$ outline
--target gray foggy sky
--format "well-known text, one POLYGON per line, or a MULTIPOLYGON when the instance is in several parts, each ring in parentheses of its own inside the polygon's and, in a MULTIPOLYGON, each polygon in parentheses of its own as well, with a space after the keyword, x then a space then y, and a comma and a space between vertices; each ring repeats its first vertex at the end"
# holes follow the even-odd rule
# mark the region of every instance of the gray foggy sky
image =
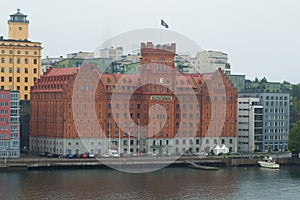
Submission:
POLYGON ((172 0, 153 0, 149 1, 135 0, 111 0, 107 1, 97 0, 29 0, 24 1, 12 0, 1 0, 0 7, 0 35, 7 37, 7 22, 9 15, 15 13, 17 8, 20 8, 22 13, 28 14, 30 22, 30 40, 35 41, 42 41, 44 49, 43 58, 47 55, 51 57, 63 55, 67 53, 81 51, 91 51, 101 43, 115 35, 128 31, 145 28, 160 28, 160 19, 163 18, 169 25, 171 30, 182 34, 197 42, 205 50, 218 50, 228 53, 233 74, 246 74, 248 78, 252 79, 256 76, 260 78, 266 76, 269 81, 280 81, 287 80, 293 83, 299 83, 300 65, 298 61, 300 53, 300 1, 296 0, 208 0, 204 1, 172 0))

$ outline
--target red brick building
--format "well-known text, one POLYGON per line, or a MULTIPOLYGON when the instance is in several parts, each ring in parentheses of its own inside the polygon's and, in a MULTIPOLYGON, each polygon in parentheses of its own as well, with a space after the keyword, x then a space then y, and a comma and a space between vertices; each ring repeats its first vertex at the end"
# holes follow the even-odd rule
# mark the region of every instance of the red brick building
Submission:
POLYGON ((122 153, 134 152, 132 153, 145 152, 163 154, 178 154, 188 151, 192 152, 209 151, 217 144, 225 144, 232 151, 236 151, 237 119, 237 92, 222 70, 207 74, 195 74, 189 75, 178 72, 175 67, 174 58, 176 51, 176 44, 155 46, 151 43, 141 43, 140 74, 100 74, 96 67, 91 65, 84 65, 79 68, 59 69, 49 69, 35 84, 31 90, 31 118, 30 149, 34 151, 46 151, 63 154, 68 152, 75 153, 87 152, 96 153, 105 153, 107 149, 116 148, 122 153))

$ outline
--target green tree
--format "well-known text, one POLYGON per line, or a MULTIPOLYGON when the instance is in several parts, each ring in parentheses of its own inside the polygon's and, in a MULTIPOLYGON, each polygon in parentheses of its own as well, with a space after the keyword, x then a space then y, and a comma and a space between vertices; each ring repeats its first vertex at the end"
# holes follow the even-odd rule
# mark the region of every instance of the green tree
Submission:
POLYGON ((291 151, 295 151, 300 152, 300 119, 293 127, 291 130, 291 133, 289 135, 289 139, 288 146, 291 151))
POLYGON ((266 77, 263 77, 260 81, 260 83, 267 83, 268 82, 266 77))
POLYGON ((291 126, 293 126, 299 119, 300 121, 300 84, 296 84, 298 85, 292 85, 292 98, 291 115, 291 126))

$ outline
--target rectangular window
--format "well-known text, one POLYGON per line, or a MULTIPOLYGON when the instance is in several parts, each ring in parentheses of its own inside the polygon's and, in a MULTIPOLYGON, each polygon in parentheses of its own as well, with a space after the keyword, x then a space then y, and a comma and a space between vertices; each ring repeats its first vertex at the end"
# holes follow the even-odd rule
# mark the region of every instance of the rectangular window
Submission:
POLYGON ((28 77, 25 77, 24 80, 27 84, 28 81, 28 77))
POLYGON ((5 58, 1 58, 1 63, 5 63, 5 58))
POLYGON ((17 73, 20 73, 20 68, 17 68, 17 73))
POLYGON ((25 54, 28 55, 28 51, 25 51, 25 54))
POLYGON ((37 64, 37 59, 34 59, 33 62, 33 64, 37 64))
POLYGON ((9 82, 12 82, 12 77, 9 77, 9 82))
POLYGON ((4 82, 4 76, 1 76, 1 82, 4 82))
POLYGON ((28 86, 24 86, 24 90, 27 91, 28 90, 28 86))
POLYGON ((5 72, 5 68, 3 67, 1 67, 1 72, 4 73, 5 72))
POLYGON ((35 75, 37 72, 37 68, 34 68, 33 71, 35 75))
POLYGON ((17 90, 20 90, 20 86, 17 86, 17 90))
POLYGON ((9 50, 9 54, 13 54, 13 51, 11 50, 9 50))
POLYGON ((28 68, 23 69, 25 70, 25 73, 28 73, 28 68))
POLYGON ((1 53, 4 54, 5 54, 5 50, 1 50, 1 53))
POLYGON ((13 72, 13 68, 11 66, 9 69, 9 73, 12 73, 13 72))
POLYGON ((20 82, 20 77, 17 77, 17 82, 20 82))
POLYGON ((11 58, 9 58, 9 63, 13 63, 13 59, 11 58))
POLYGON ((17 54, 20 54, 22 52, 19 50, 18 49, 17 54))
POLYGON ((26 57, 24 60, 25 65, 26 64, 28 64, 28 59, 26 57))

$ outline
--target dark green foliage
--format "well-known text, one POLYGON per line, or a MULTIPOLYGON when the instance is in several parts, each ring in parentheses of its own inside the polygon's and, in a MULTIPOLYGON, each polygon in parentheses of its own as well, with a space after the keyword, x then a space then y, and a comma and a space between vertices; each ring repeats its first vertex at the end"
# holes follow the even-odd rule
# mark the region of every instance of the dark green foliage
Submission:
POLYGON ((300 121, 300 84, 296 84, 298 85, 292 85, 292 98, 291 115, 291 123, 292 127, 299 119, 300 121))
POLYGON ((291 130, 291 133, 289 135, 289 141, 288 146, 291 151, 293 151, 300 152, 300 121, 297 121, 297 122, 293 127, 291 130))
POLYGON ((20 100, 20 146, 22 150, 25 147, 29 147, 29 142, 30 124, 30 101, 26 100, 22 100, 21 102, 20 100))

